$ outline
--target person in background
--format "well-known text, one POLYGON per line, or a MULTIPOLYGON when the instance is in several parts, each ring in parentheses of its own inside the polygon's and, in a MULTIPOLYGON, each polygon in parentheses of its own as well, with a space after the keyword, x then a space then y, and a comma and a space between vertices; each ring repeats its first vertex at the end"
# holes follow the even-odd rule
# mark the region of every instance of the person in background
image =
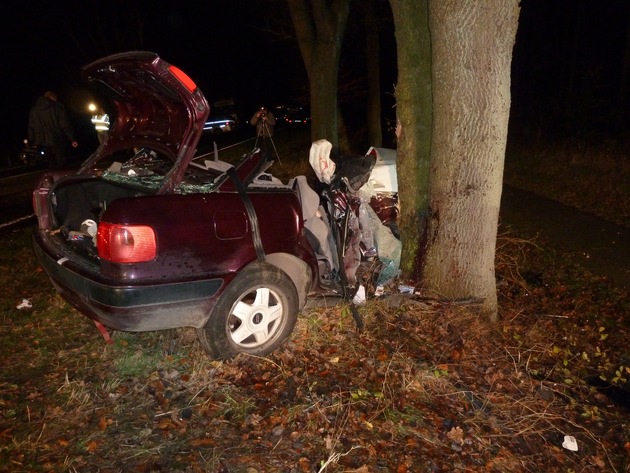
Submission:
POLYGON ((100 144, 102 144, 107 136, 109 130, 110 122, 108 114, 100 107, 97 109, 96 105, 90 103, 90 109, 93 113, 91 121, 94 126, 100 144))
POLYGON ((276 121, 274 114, 265 107, 261 107, 252 117, 250 121, 251 125, 256 126, 256 142, 254 147, 259 147, 266 156, 273 156, 275 148, 272 138, 274 128, 276 121))
POLYGON ((52 91, 47 91, 36 100, 29 113, 28 130, 28 139, 31 145, 42 147, 49 156, 49 168, 56 170, 61 170, 65 168, 66 162, 67 144, 71 143, 72 147, 76 148, 78 144, 74 137, 74 133, 64 105, 59 101, 56 93, 52 91))
POLYGON ((250 121, 251 125, 255 126, 256 128, 257 137, 270 138, 273 136, 273 131, 276 121, 274 114, 265 107, 261 107, 252 117, 250 121))

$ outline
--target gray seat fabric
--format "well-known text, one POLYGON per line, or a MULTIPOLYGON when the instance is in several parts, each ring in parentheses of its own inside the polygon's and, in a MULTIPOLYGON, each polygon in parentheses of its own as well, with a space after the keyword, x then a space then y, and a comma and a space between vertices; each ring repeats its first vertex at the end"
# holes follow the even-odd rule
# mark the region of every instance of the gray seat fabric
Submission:
POLYGON ((301 203, 304 221, 316 216, 315 215, 319 206, 319 196, 309 185, 304 175, 295 177, 294 187, 298 194, 299 199, 301 203))
POLYGON ((338 269, 337 259, 335 257, 336 253, 332 249, 334 244, 332 240, 332 235, 327 221, 322 218, 325 214, 324 209, 320 207, 320 202, 319 195, 309 186, 305 176, 297 176, 293 185, 297 193, 301 203, 304 221, 304 226, 308 231, 309 240, 315 252, 325 260, 329 271, 333 269, 338 269))

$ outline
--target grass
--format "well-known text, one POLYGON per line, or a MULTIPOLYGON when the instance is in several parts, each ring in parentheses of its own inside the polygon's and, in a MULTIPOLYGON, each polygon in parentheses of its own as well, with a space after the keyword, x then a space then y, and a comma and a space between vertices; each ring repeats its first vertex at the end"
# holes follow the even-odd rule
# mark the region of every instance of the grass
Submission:
POLYGON ((624 346, 628 331, 609 322, 627 312, 627 295, 585 274, 580 285, 572 285, 578 270, 567 271, 567 262, 540 244, 502 235, 499 247, 502 319, 496 326, 478 319, 465 307, 448 306, 429 299, 397 298, 374 300, 361 308, 367 330, 357 334, 351 317, 343 317, 343 307, 314 308, 303 312, 290 342, 268 358, 240 357, 228 363, 209 360, 189 329, 137 334, 113 333, 115 344, 108 346, 85 318, 56 298, 30 253, 26 228, 4 236, 1 254, 22 261, 24 271, 9 276, 18 284, 35 279, 28 292, 16 291, 6 303, 2 329, 2 358, 0 406, 3 413, 0 431, 6 440, 0 448, 0 471, 156 471, 246 471, 251 467, 260 472, 297 471, 448 471, 452 466, 473 471, 623 471, 623 439, 630 439, 623 416, 582 379, 583 373, 598 368, 597 348, 608 357, 611 367, 619 362, 613 347, 624 346), (575 435, 584 454, 572 457, 559 446, 566 432, 575 435), (47 302, 24 312, 12 306, 23 296, 47 302), (521 274, 541 270, 549 285, 528 283, 521 274), (608 426, 617 425, 612 436, 608 426))
MULTIPOLYGON (((300 175, 315 176, 309 162, 309 152, 311 144, 310 128, 305 126, 300 128, 277 128, 273 138, 273 145, 277 153, 273 163, 268 171, 285 183, 291 178, 300 175)), ((220 160, 232 163, 237 162, 243 155, 252 151, 256 139, 248 139, 240 142, 235 146, 231 146, 218 149, 218 156, 220 160)), ((204 159, 214 159, 213 152, 204 159)), ((207 151, 200 153, 205 156, 207 151)))
POLYGON ((505 172, 505 183, 545 196, 626 227, 630 227, 630 160, 623 144, 611 141, 602 143, 567 140, 551 144, 542 145, 537 148, 512 146, 508 148, 505 172))

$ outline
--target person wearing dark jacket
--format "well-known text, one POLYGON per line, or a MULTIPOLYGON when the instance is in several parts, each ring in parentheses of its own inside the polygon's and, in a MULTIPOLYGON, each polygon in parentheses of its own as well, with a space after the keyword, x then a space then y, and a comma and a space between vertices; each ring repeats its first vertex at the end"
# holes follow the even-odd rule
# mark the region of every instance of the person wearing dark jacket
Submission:
POLYGON ((275 117, 273 113, 265 108, 266 107, 262 107, 257 111, 255 112, 250 121, 251 125, 255 126, 257 135, 259 137, 271 138, 273 135, 273 129, 276 123, 275 117))
POLYGON ((257 136, 255 146, 260 148, 266 155, 272 155, 275 150, 275 146, 272 140, 274 127, 277 122, 273 113, 264 107, 261 107, 252 117, 250 121, 252 126, 256 127, 256 134, 257 136))
POLYGON ((69 141, 74 149, 79 145, 74 137, 74 133, 64 105, 58 101, 56 93, 48 91, 37 99, 30 111, 28 125, 28 139, 31 145, 43 147, 49 156, 49 164, 51 169, 61 170, 66 166, 66 159, 67 145, 69 141))

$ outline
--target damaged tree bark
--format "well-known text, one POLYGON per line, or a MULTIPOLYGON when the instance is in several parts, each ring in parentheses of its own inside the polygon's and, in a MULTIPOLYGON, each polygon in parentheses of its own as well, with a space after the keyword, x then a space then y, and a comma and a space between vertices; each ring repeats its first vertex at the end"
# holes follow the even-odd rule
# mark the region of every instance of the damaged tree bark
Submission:
POLYGON ((498 312, 495 275, 495 252, 510 104, 510 78, 512 53, 519 17, 519 0, 489 1, 429 0, 432 48, 434 109, 430 180, 430 217, 428 223, 428 244, 423 278, 426 288, 448 299, 483 298, 482 313, 495 321, 498 312))

